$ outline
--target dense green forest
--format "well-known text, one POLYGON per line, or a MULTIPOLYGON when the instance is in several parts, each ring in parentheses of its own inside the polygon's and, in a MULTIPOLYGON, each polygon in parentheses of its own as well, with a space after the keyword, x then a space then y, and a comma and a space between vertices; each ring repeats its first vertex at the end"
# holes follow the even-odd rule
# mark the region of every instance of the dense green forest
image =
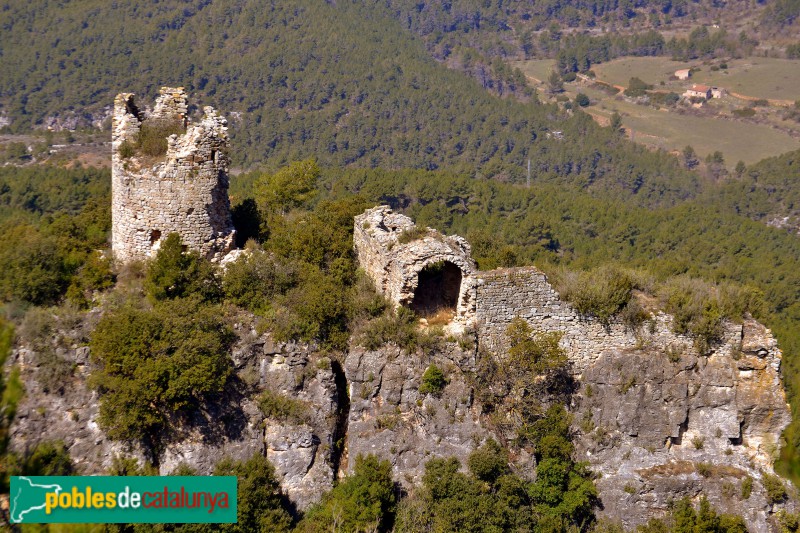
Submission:
MULTIPOLYGON (((134 91, 145 105, 161 85, 185 85, 197 105, 213 104, 230 115, 234 163, 247 167, 266 160, 275 165, 313 156, 323 165, 426 169, 455 168, 505 180, 522 181, 528 157, 538 177, 631 195, 650 205, 670 202, 694 195, 698 189, 697 177, 682 170, 671 157, 620 141, 617 134, 598 127, 587 114, 571 116, 554 106, 538 104, 534 96, 527 102, 492 97, 483 87, 433 60, 421 40, 414 38, 378 4, 305 2, 272 4, 267 8, 251 0, 235 4, 129 3, 112 5, 99 2, 93 7, 37 2, 11 5, 0 13, 2 28, 0 67, 6 74, 0 80, 1 111, 12 119, 11 131, 25 131, 52 116, 102 117, 118 91, 134 91), (562 130, 564 141, 550 134, 562 130)), ((507 72, 512 84, 524 86, 519 72, 507 72)))

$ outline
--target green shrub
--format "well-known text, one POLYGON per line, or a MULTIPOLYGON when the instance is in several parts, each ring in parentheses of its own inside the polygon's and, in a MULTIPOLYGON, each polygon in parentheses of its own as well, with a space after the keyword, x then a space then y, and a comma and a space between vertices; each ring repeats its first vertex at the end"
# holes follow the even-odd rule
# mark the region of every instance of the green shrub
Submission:
POLYGON ((647 84, 647 83, 637 77, 632 77, 629 81, 629 86, 624 92, 626 96, 633 97, 637 97, 646 95, 648 89, 652 89, 652 85, 647 84))
POLYGON ((788 496, 785 485, 779 477, 771 474, 763 473, 761 480, 762 485, 766 491, 768 503, 773 504, 780 503, 786 500, 788 496))
POLYGON ((49 346, 42 346, 36 350, 36 361, 37 365, 36 378, 42 387, 43 391, 49 393, 62 392, 69 381, 73 374, 73 363, 61 357, 49 346))
POLYGON ((744 118, 749 118, 755 116, 756 112, 753 108, 748 107, 746 108, 736 109, 732 111, 732 114, 737 117, 744 118))
POLYGON ((140 466, 138 458, 132 457, 127 457, 123 455, 117 455, 115 454, 112 459, 112 463, 108 470, 107 474, 113 476, 153 476, 158 475, 158 469, 153 465, 146 462, 140 466))
MULTIPOLYGON (((610 321, 611 317, 623 310, 630 301, 633 288, 644 288, 647 283, 644 277, 635 272, 612 265, 605 265, 590 271, 576 272, 561 270, 555 274, 554 285, 562 297, 571 303, 579 313, 596 317, 603 323, 607 325, 610 321)), ((639 312, 633 307, 627 318, 633 319, 639 312)))
POLYGON ((257 402, 263 414, 267 417, 285 423, 298 424, 307 423, 310 417, 310 408, 308 404, 304 402, 274 391, 266 390, 258 396, 257 402))
POLYGON ((359 344, 370 350, 374 350, 387 343, 392 342, 405 349, 412 350, 418 345, 419 339, 416 315, 410 310, 404 307, 398 307, 396 311, 390 310, 380 317, 369 322, 356 337, 359 344))
POLYGON ((474 533, 485 531, 532 531, 537 522, 533 507, 525 492, 525 482, 503 467, 505 451, 488 443, 471 454, 469 462, 477 467, 477 472, 464 473, 459 471, 462 464, 455 458, 439 458, 428 461, 423 478, 423 488, 402 501, 395 529, 398 533, 415 533, 421 531, 461 532, 474 533))
POLYGON ((740 495, 740 500, 746 500, 750 498, 752 491, 753 484, 753 480, 750 476, 746 476, 741 482, 740 495))
POLYGON ((194 251, 185 251, 180 235, 176 233, 170 233, 162 243, 155 257, 148 265, 144 284, 146 293, 152 302, 161 300, 187 297, 191 295, 197 295, 206 301, 218 301, 222 296, 222 288, 214 265, 194 251))
POLYGON ((112 439, 140 440, 149 445, 156 445, 173 414, 193 412, 211 396, 222 392, 232 371, 228 353, 234 339, 233 330, 224 322, 221 307, 203 303, 199 296, 184 299, 165 300, 157 303, 151 311, 127 305, 106 313, 92 332, 90 343, 92 360, 98 367, 91 375, 89 383, 100 395, 98 423, 112 439))
POLYGON ((67 299, 80 308, 88 308, 91 302, 92 294, 96 291, 101 291, 110 288, 115 281, 115 277, 111 269, 111 263, 109 259, 99 252, 94 252, 89 254, 83 265, 72 279, 71 283, 66 292, 67 299))
POLYGON ((664 519, 650 519, 646 525, 639 527, 638 531, 645 533, 689 531, 696 532, 731 533, 747 533, 748 529, 743 519, 739 516, 727 514, 718 514, 704 496, 700 501, 699 506, 695 509, 690 498, 686 497, 674 503, 668 517, 664 519))
POLYGON ((674 316, 673 328, 676 333, 693 335, 698 351, 705 353, 709 350, 712 344, 719 341, 722 334, 722 323, 724 319, 740 320, 745 313, 762 314, 764 307, 763 299, 759 291, 730 284, 717 285, 695 278, 679 277, 670 279, 662 285, 660 291, 665 310, 674 316))
POLYGON ((136 140, 136 147, 139 152, 150 157, 159 157, 166 154, 168 147, 168 138, 173 134, 182 135, 185 131, 183 119, 177 117, 168 119, 148 119, 142 122, 139 133, 136 140))
POLYGON ((398 237, 397 242, 400 244, 407 244, 414 241, 424 238, 428 233, 428 229, 423 227, 416 227, 402 231, 398 237))
POLYGON ((558 345, 561 338, 561 332, 535 332, 523 318, 515 317, 507 327, 506 334, 509 345, 508 352, 510 365, 517 369, 539 374, 550 372, 564 366, 567 361, 566 352, 558 345))
POLYGON ((120 145, 118 149, 118 153, 121 158, 124 159, 130 158, 136 154, 136 145, 128 140, 124 140, 120 145))
POLYGON ((586 107, 590 105, 591 101, 589 97, 586 94, 582 93, 578 93, 575 99, 575 103, 581 107, 586 107))
POLYGON ((316 161, 312 159, 307 159, 302 161, 296 161, 272 174, 264 174, 257 179, 254 186, 257 205, 263 213, 272 213, 285 214, 296 208, 308 206, 318 193, 316 185, 321 173, 316 161))
POLYGON ((782 509, 776 514, 783 533, 793 533, 800 530, 800 514, 787 512, 787 511, 782 509))
POLYGON ((22 455, 15 454, 8 457, 9 461, 9 471, 11 475, 42 476, 68 476, 74 474, 74 465, 64 442, 59 440, 53 441, 44 440, 38 443, 33 448, 22 455))
POLYGON ((235 261, 227 265, 223 278, 222 285, 226 300, 255 312, 263 311, 269 307, 273 299, 278 295, 283 294, 298 283, 299 277, 297 270, 298 265, 283 260, 256 247, 251 247, 235 261))
POLYGON ((349 336, 347 329, 348 319, 348 300, 349 292, 344 284, 337 278, 312 265, 305 265, 299 276, 298 284, 280 297, 275 299, 275 310, 269 317, 268 322, 277 340, 299 339, 320 342, 324 348, 340 349, 346 346, 349 336))
POLYGON ((66 285, 70 271, 66 264, 62 252, 65 242, 60 242, 56 236, 47 234, 27 224, 20 224, 1 228, 3 235, 3 245, 0 249, 0 270, 3 274, 0 278, 0 298, 6 301, 19 300, 37 305, 43 305, 55 303, 66 285))
POLYGON ((279 533, 287 532, 292 529, 293 521, 288 504, 283 494, 273 466, 264 455, 257 453, 245 461, 235 461, 229 458, 222 459, 215 467, 214 476, 233 476, 237 477, 238 492, 237 515, 236 523, 222 529, 234 533, 262 532, 279 533))
POLYGON ((301 532, 314 533, 321 531, 389 531, 397 502, 392 474, 392 468, 390 462, 378 460, 374 455, 365 456, 359 455, 356 459, 353 473, 342 480, 330 492, 323 496, 322 501, 307 511, 305 516, 296 529, 301 532))
POLYGON ((440 395, 447 383, 448 382, 442 370, 432 363, 423 374, 419 389, 419 393, 424 395, 429 394, 436 396, 440 395))
POLYGON ((696 464, 696 469, 698 473, 703 477, 708 478, 712 476, 713 472, 713 466, 709 463, 702 462, 696 464))

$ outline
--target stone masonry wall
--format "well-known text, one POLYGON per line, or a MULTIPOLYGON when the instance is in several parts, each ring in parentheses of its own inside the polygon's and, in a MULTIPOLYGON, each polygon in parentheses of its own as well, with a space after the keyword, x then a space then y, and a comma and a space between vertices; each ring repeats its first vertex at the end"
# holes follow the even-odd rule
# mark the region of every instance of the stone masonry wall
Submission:
POLYGON ((643 334, 651 342, 685 352, 696 351, 691 337, 674 334, 671 329, 671 317, 662 313, 657 314, 649 328, 632 331, 619 320, 613 320, 607 327, 592 317, 582 316, 568 303, 562 300, 549 283, 545 274, 534 266, 474 272, 470 288, 474 305, 474 314, 481 344, 492 351, 502 351, 506 329, 511 321, 518 316, 524 319, 537 331, 563 332, 561 345, 567 352, 575 374, 579 375, 591 364, 607 352, 631 349, 641 345, 643 334))
POLYGON ((426 266, 445 261, 452 263, 461 270, 462 280, 457 309, 458 318, 465 320, 469 318, 466 313, 469 307, 467 278, 476 270, 470 247, 466 240, 459 236, 445 236, 427 227, 427 234, 407 243, 400 243, 399 238, 405 232, 418 228, 408 216, 395 213, 387 206, 377 206, 355 217, 354 232, 354 244, 359 263, 373 282, 377 290, 385 296, 395 305, 410 305, 418 285, 418 275, 426 266))
POLYGON ((618 320, 605 326, 593 317, 582 316, 568 303, 561 300, 543 273, 533 266, 473 273, 471 288, 479 345, 502 357, 504 352, 506 328, 516 316, 523 318, 537 331, 564 333, 560 343, 565 350, 574 375, 601 392, 606 386, 616 394, 621 390, 633 389, 638 397, 626 406, 618 399, 610 403, 605 413, 595 412, 595 420, 610 418, 623 434, 663 443, 666 439, 675 442, 698 435, 711 439, 708 428, 714 428, 713 436, 723 442, 742 443, 749 458, 765 468, 771 468, 777 438, 791 419, 780 377, 781 353, 771 332, 754 320, 748 319, 741 324, 726 322, 721 340, 706 354, 699 354, 691 337, 673 333, 673 316, 660 312, 652 314, 650 320, 633 330, 618 320), (680 361, 674 377, 668 375, 675 364, 670 361, 680 361))
POLYGON ((172 232, 179 233, 185 245, 211 259, 219 259, 232 248, 235 232, 231 219, 228 192, 228 140, 226 120, 210 107, 205 107, 203 119, 197 124, 189 123, 186 95, 183 89, 164 87, 156 101, 152 112, 145 114, 136 107, 133 94, 123 93, 116 96, 113 118, 112 143, 112 249, 116 259, 123 262, 147 259, 159 248, 162 239, 172 232), (170 135, 166 156, 156 160, 137 154, 123 158, 119 150, 124 142, 134 143, 144 121, 174 117, 182 120, 187 131, 182 135, 170 135))

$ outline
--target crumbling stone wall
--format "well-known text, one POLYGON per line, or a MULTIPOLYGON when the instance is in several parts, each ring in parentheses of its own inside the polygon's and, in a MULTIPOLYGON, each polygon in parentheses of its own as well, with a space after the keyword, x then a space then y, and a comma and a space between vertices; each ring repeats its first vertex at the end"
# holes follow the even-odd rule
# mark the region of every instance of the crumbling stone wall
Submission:
POLYGON ((567 351, 575 373, 579 374, 605 352, 635 348, 641 341, 641 336, 646 333, 651 340, 665 346, 673 346, 676 350, 689 351, 694 349, 692 339, 686 336, 673 334, 667 323, 666 316, 657 317, 653 325, 645 332, 629 330, 620 320, 612 320, 608 326, 593 318, 579 315, 570 304, 562 300, 549 283, 545 274, 535 267, 521 267, 474 273, 471 285, 472 294, 470 300, 475 307, 469 312, 475 316, 481 344, 491 351, 499 352, 503 349, 508 325, 516 317, 524 318, 536 331, 563 332, 561 344, 567 351))
POLYGON ((534 267, 499 269, 487 272, 474 270, 468 244, 460 237, 443 237, 432 230, 423 238, 403 245, 398 242, 399 234, 416 229, 412 220, 381 205, 355 218, 355 244, 360 264, 374 281, 377 289, 397 305, 410 305, 419 273, 427 262, 446 260, 464 266, 457 321, 474 329, 481 352, 504 357, 508 326, 516 316, 526 320, 536 331, 559 332, 574 376, 593 385, 599 393, 637 390, 627 407, 609 400, 606 411, 595 409, 594 417, 635 441, 679 443, 714 428, 713 438, 722 443, 744 444, 745 455, 765 468, 771 463, 776 440, 791 419, 780 379, 781 353, 771 332, 751 319, 741 324, 726 322, 721 340, 709 354, 699 354, 692 337, 673 333, 673 317, 662 312, 653 313, 650 319, 636 328, 615 319, 606 325, 593 317, 581 315, 553 289, 544 273, 534 267), (630 363, 638 358, 657 360, 657 364, 630 363), (679 367, 668 378, 666 368, 679 367))
POLYGON ((727 446, 742 447, 740 456, 770 470, 778 437, 791 419, 780 377, 781 353, 770 331, 751 318, 740 324, 726 321, 721 339, 708 354, 699 354, 692 337, 673 333, 673 316, 660 312, 654 313, 650 320, 637 327, 627 326, 618 319, 605 326, 596 318, 579 315, 569 303, 561 300, 543 273, 533 266, 473 273, 471 288, 479 344, 501 357, 504 352, 507 326, 516 317, 524 318, 536 331, 562 332, 561 346, 566 350, 573 374, 593 390, 593 397, 585 400, 595 423, 617 434, 628 446, 675 445, 673 455, 689 450, 693 439, 698 438, 722 451, 727 446))
POLYGON ((151 113, 139 111, 132 93, 120 93, 115 100, 112 135, 112 250, 116 259, 123 262, 149 258, 159 247, 162 239, 172 232, 180 234, 185 245, 212 259, 219 259, 233 247, 235 231, 231 219, 228 192, 228 140, 226 120, 210 107, 204 107, 204 115, 199 123, 193 124, 189 121, 187 99, 184 89, 163 87, 151 113), (126 141, 133 146, 145 120, 179 119, 183 121, 185 134, 169 136, 166 156, 155 160, 136 153, 124 158, 119 149, 126 141))
POLYGON ((457 306, 457 316, 462 319, 467 319, 467 310, 471 308, 468 291, 469 284, 465 282, 475 270, 475 264, 471 257, 471 249, 466 240, 459 236, 446 236, 428 227, 426 233, 406 243, 400 242, 404 233, 418 230, 416 224, 407 216, 395 213, 387 206, 377 206, 355 217, 354 244, 359 262, 378 290, 395 305, 412 305, 419 283, 419 275, 426 267, 444 262, 451 263, 460 269, 462 277, 457 306))

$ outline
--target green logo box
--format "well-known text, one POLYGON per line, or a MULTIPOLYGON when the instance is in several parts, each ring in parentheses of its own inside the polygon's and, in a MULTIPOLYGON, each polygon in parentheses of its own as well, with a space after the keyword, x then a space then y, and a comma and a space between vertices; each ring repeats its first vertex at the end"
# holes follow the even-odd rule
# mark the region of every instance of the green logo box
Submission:
POLYGON ((10 517, 12 523, 234 523, 237 519, 237 477, 231 476, 12 476, 10 486, 10 517))

